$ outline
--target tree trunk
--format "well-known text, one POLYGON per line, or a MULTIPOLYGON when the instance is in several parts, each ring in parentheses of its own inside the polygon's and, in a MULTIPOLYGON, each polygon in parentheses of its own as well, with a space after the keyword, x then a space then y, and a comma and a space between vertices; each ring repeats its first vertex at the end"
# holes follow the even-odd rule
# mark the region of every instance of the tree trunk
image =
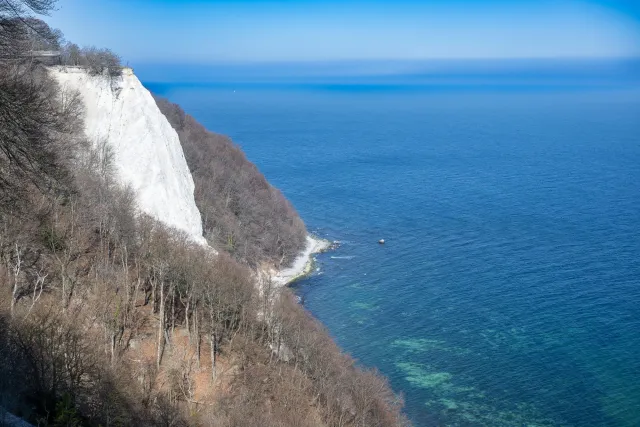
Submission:
POLYGON ((62 299, 61 301, 63 310, 64 313, 66 310, 66 276, 64 267, 61 267, 61 273, 62 291, 61 295, 62 299))
POLYGON ((111 361, 112 365, 114 364, 115 360, 115 355, 116 341, 117 339, 116 334, 115 332, 111 334, 111 361))
POLYGON ((171 299, 172 297, 171 308, 171 317, 172 315, 171 324, 171 336, 173 337, 174 332, 175 328, 175 290, 172 286, 171 299))
POLYGON ((19 283, 19 279, 21 268, 22 261, 21 261, 19 248, 17 243, 15 244, 16 258, 17 260, 14 269, 14 284, 12 292, 10 311, 11 316, 13 318, 15 305, 17 298, 19 283))
POLYGON ((156 294, 157 284, 156 280, 152 280, 152 296, 151 300, 152 306, 152 313, 156 313, 157 312, 156 303, 156 294))
POLYGON ((216 370, 216 352, 217 348, 216 341, 216 337, 215 333, 212 333, 210 337, 211 343, 211 366, 212 384, 215 379, 216 373, 215 368, 216 370))
POLYGON ((136 286, 135 286, 132 298, 133 298, 132 309, 132 311, 135 311, 136 306, 137 302, 137 296, 139 291, 140 283, 140 277, 137 278, 136 286))
POLYGON ((164 349, 164 315, 165 317, 164 308, 164 286, 162 282, 160 285, 160 303, 159 316, 158 329, 158 333, 157 364, 158 369, 161 363, 163 349, 164 349))
POLYGON ((188 333, 189 344, 191 345, 192 343, 192 335, 189 322, 189 315, 190 301, 190 297, 188 297, 185 309, 185 326, 188 333))
POLYGON ((199 370, 201 367, 201 339, 199 331, 198 307, 197 300, 196 302, 194 312, 194 330, 196 341, 197 364, 199 370))

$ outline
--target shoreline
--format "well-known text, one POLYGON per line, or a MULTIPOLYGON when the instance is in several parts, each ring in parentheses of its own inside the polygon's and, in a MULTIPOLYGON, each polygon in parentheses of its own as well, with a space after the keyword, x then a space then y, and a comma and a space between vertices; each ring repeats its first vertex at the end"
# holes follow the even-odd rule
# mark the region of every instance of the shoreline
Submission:
POLYGON ((279 288, 285 287, 298 280, 305 277, 311 273, 314 265, 314 255, 327 251, 331 246, 331 242, 308 233, 307 238, 307 243, 304 250, 298 255, 290 267, 275 271, 271 279, 274 285, 279 288))

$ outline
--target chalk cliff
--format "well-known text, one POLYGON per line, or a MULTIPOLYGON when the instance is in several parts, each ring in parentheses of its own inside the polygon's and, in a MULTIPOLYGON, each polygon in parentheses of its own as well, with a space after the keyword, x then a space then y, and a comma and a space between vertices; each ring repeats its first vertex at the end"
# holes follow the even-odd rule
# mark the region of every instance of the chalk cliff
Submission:
POLYGON ((102 75, 96 76, 89 75, 86 70, 76 67, 56 67, 51 69, 51 74, 59 83, 63 91, 78 91, 85 105, 85 132, 90 141, 95 144, 106 142, 112 149, 116 174, 121 183, 133 187, 139 209, 164 223, 185 232, 194 240, 204 244, 201 216, 194 199, 194 182, 190 172, 177 134, 160 110, 151 94, 141 83, 130 68, 125 68, 121 76, 111 77, 102 75))

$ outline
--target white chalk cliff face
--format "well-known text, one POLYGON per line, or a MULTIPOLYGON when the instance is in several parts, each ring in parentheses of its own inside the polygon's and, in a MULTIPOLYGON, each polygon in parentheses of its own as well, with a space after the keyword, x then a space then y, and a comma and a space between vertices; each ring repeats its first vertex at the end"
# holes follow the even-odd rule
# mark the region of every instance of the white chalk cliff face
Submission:
POLYGON ((121 183, 131 186, 136 193, 139 209, 166 224, 185 232, 194 240, 203 244, 201 216, 194 199, 194 182, 187 165, 178 135, 158 108, 151 94, 142 85, 131 69, 124 69, 122 76, 111 79, 104 76, 90 76, 82 69, 75 67, 58 67, 51 70, 51 75, 56 78, 63 90, 79 91, 85 105, 85 132, 90 141, 96 144, 105 141, 111 146, 114 154, 114 164, 117 176, 121 183))

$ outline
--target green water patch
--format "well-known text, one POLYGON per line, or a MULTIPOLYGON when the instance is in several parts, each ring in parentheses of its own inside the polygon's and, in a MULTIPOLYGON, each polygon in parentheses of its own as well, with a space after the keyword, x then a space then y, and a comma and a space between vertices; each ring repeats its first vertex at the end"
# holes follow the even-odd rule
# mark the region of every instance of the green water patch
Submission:
POLYGON ((373 324, 373 320, 371 316, 367 315, 369 313, 367 312, 355 312, 349 315, 349 317, 352 324, 354 324, 362 326, 372 326, 373 324))
POLYGON ((407 354, 411 354, 424 353, 434 351, 449 352, 458 355, 465 355, 471 353, 471 351, 464 348, 448 345, 444 340, 439 340, 420 338, 408 338, 404 339, 398 339, 392 342, 391 346, 399 351, 403 351, 407 354))
POLYGON ((628 354, 604 349, 596 349, 591 352, 580 352, 573 355, 590 375, 592 380, 600 391, 599 401, 600 409, 615 425, 623 427, 635 427, 640 426, 640 411, 630 409, 635 407, 640 400, 640 386, 637 375, 632 374, 628 367, 635 362, 620 363, 622 359, 633 357, 628 354))
POLYGON ((566 338, 551 333, 543 334, 538 334, 528 331, 522 327, 515 327, 503 330, 493 329, 486 329, 479 333, 483 342, 495 349, 507 349, 513 351, 518 351, 527 353, 534 352, 543 352, 561 346, 566 338))
POLYGON ((528 340, 528 339, 525 335, 523 330, 516 328, 512 328, 508 330, 487 329, 479 333, 485 342, 495 349, 502 348, 511 348, 515 350, 528 350, 535 344, 528 340))
MULTIPOLYGON (((522 403, 511 404, 507 406, 502 402, 492 399, 488 399, 485 393, 473 387, 469 387, 464 384, 469 382, 456 375, 438 369, 431 365, 406 361, 399 361, 394 364, 401 372, 405 380, 413 387, 426 390, 429 399, 424 403, 430 412, 441 417, 453 425, 492 426, 538 426, 542 427, 560 425, 546 417, 533 405, 522 403)), ((419 351, 428 351, 434 344, 433 340, 401 340, 395 345, 419 351)), ((442 345, 437 340, 436 345, 442 345)))
POLYGON ((439 398, 424 404, 430 412, 441 415, 444 418, 449 420, 454 425, 488 426, 507 427, 516 426, 539 427, 559 426, 555 421, 545 417, 537 411, 535 407, 525 404, 518 404, 513 410, 505 409, 501 409, 489 403, 477 400, 471 401, 462 399, 458 400, 450 398, 439 398))
POLYGON ((380 308, 375 304, 374 303, 360 302, 356 301, 356 302, 351 303, 351 307, 355 309, 367 311, 376 311, 380 308))
POLYGON ((421 388, 435 388, 440 386, 445 383, 449 382, 452 377, 451 373, 443 372, 432 372, 428 366, 423 364, 407 362, 398 362, 394 365, 404 373, 404 379, 413 385, 413 386, 421 388))
POLYGON ((394 341, 391 345, 396 348, 410 352, 415 353, 427 352, 428 351, 435 348, 437 349, 441 349, 445 347, 445 342, 440 340, 417 338, 413 339, 398 339, 394 341))
MULTIPOLYGON (((640 426, 640 414, 638 411, 630 410, 629 402, 640 402, 640 386, 633 384, 622 384, 622 391, 618 392, 610 392, 601 398, 601 402, 602 408, 605 414, 615 421, 617 425, 627 427, 640 426)), ((628 382, 634 381, 629 378, 628 382)))
POLYGON ((359 302, 351 302, 350 307, 352 308, 351 312, 349 316, 352 322, 358 325, 363 326, 371 325, 374 320, 370 314, 380 309, 377 305, 373 303, 359 302))

